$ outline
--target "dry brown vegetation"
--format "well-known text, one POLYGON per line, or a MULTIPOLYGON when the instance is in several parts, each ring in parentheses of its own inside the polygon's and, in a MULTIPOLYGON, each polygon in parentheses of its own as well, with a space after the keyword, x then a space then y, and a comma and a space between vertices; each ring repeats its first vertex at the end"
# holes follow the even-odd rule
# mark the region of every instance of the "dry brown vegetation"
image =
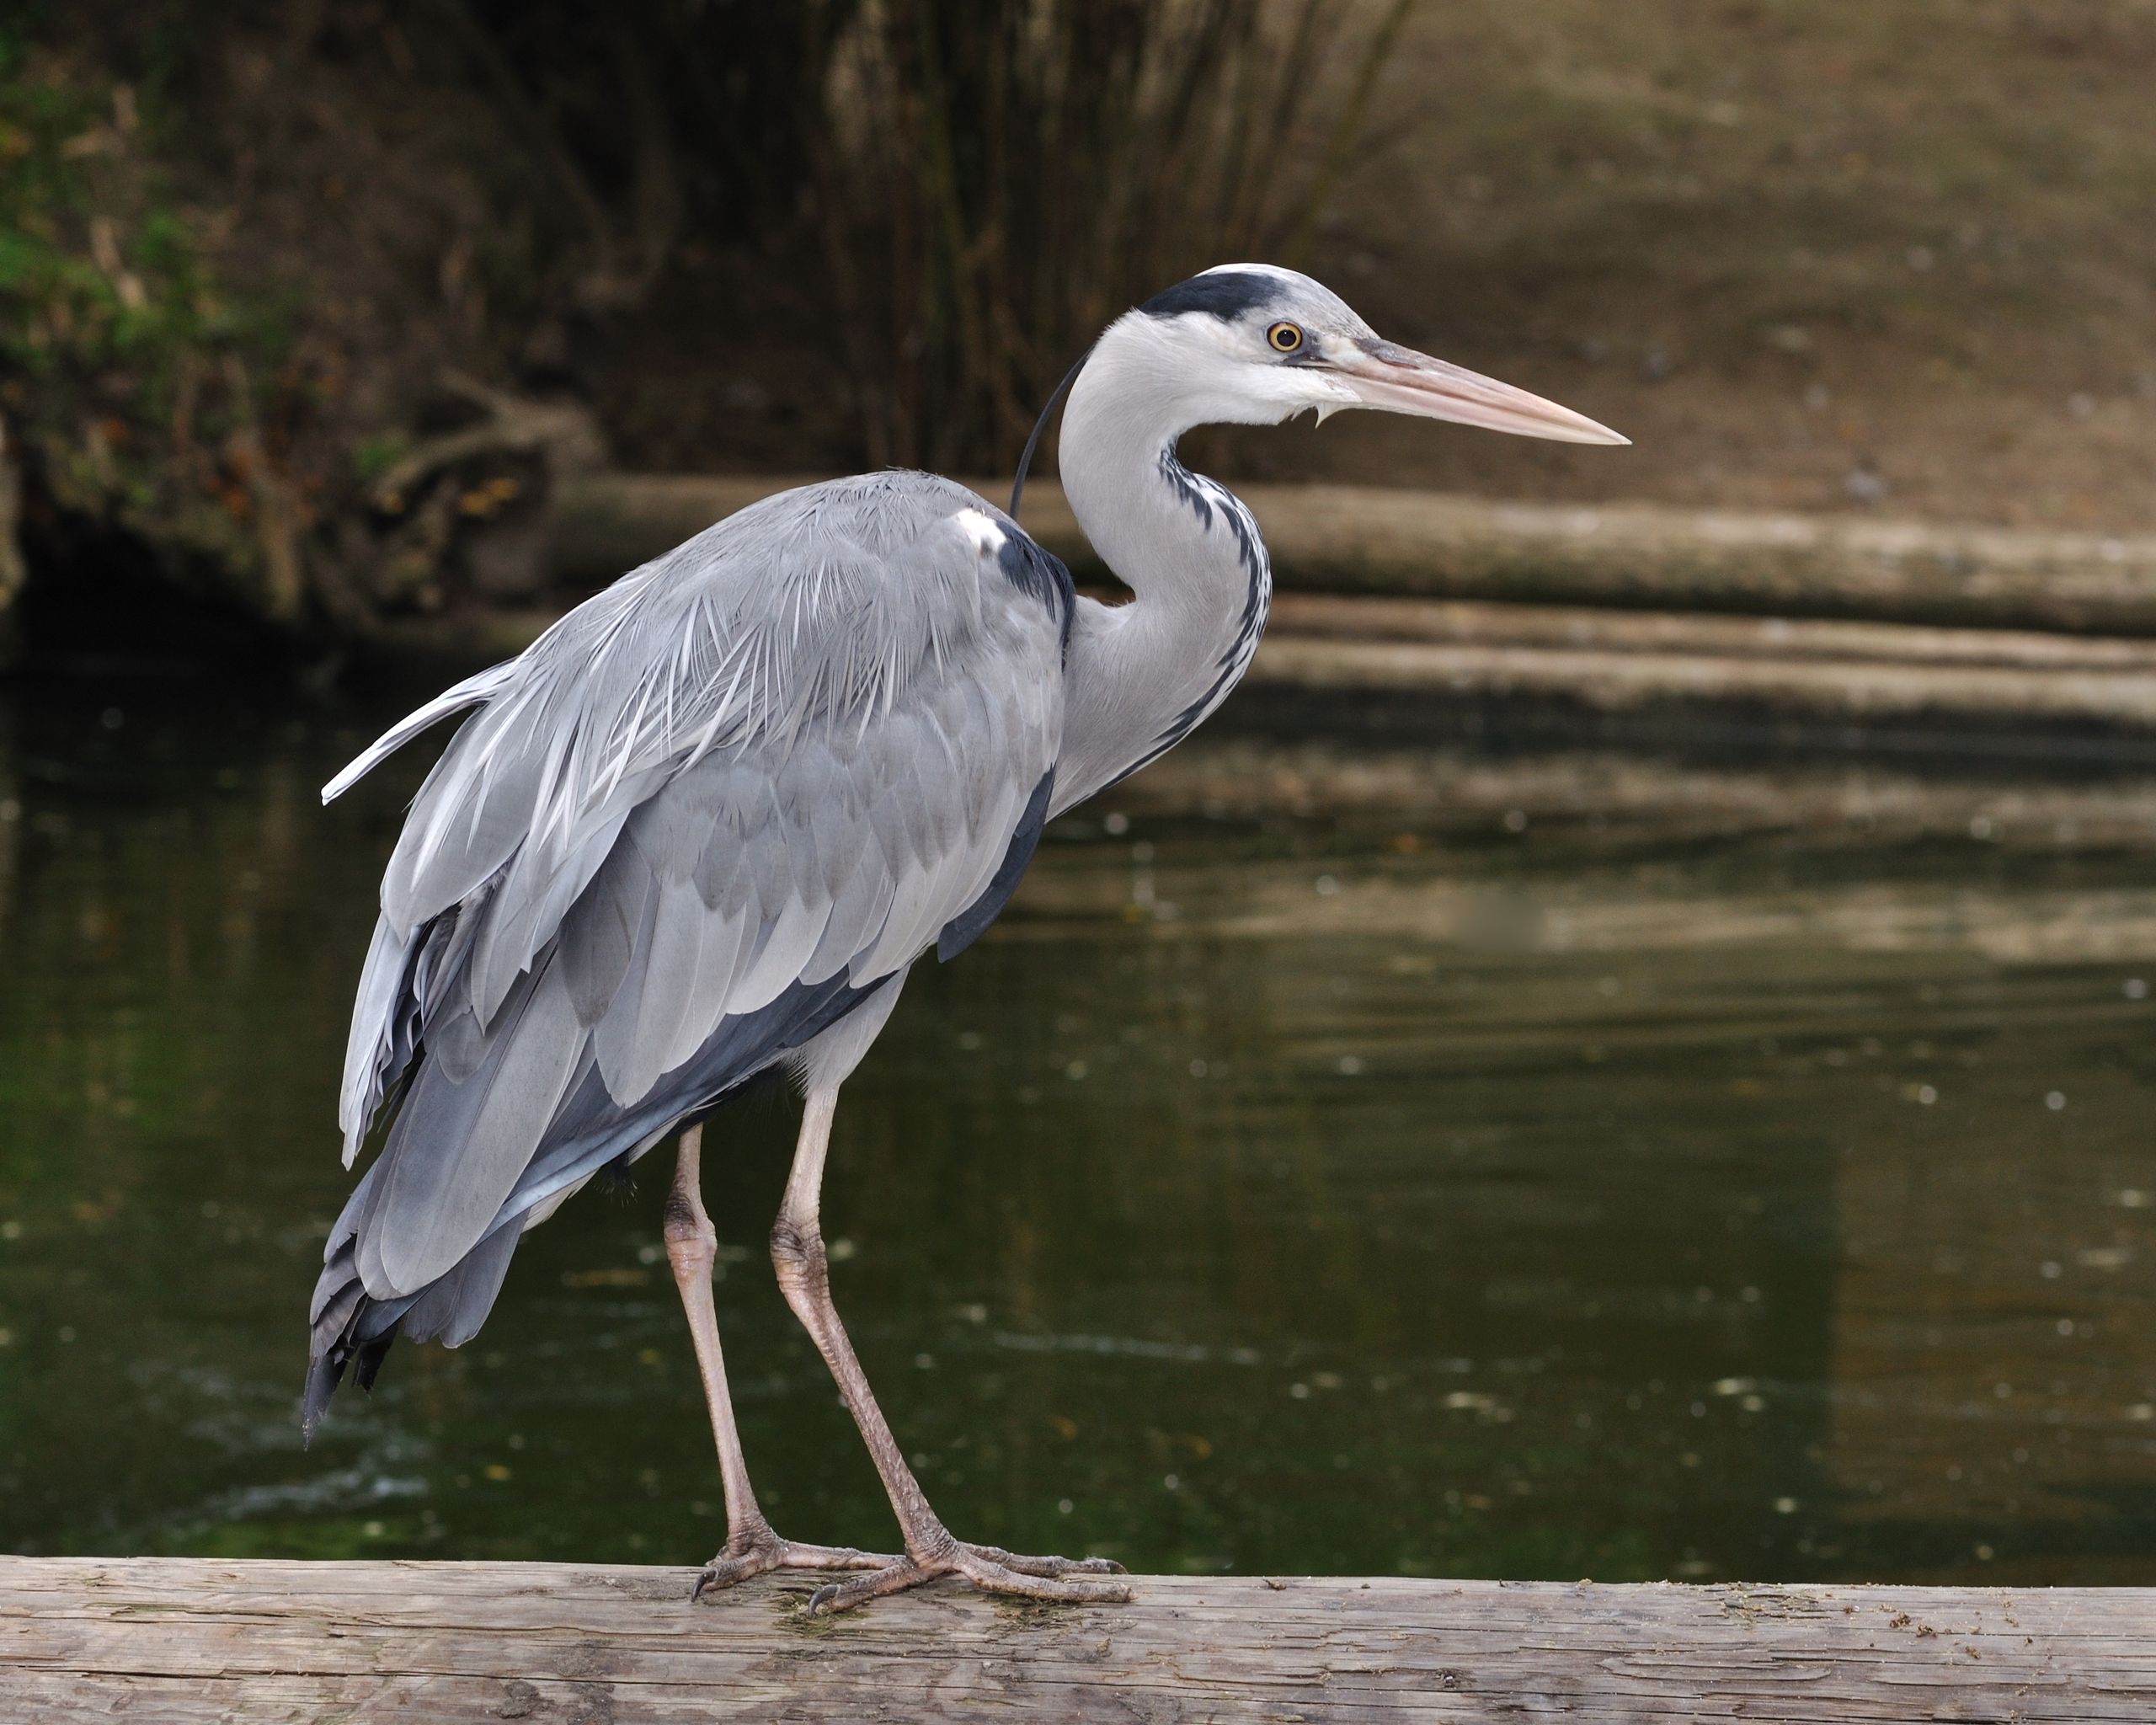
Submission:
POLYGON ((22 433, 33 562, 61 575, 31 590, 89 589, 131 549, 164 580, 286 626, 361 635, 398 613, 529 596, 543 574, 536 505, 564 470, 602 461, 609 438, 628 464, 994 467, 1018 443, 1038 400, 1105 317, 1224 252, 1294 253, 1350 162, 1372 84, 1409 10, 1408 0, 629 0, 603 11, 557 0, 326 0, 299 8, 168 0, 152 19, 118 0, 86 0, 0 30, 0 404, 22 433))
POLYGON ((1324 430, 1211 435, 1199 453, 1226 472, 1534 496, 1897 514, 2127 531, 2156 526, 2156 4, 2054 0, 1296 0, 1014 7, 990 0, 588 8, 472 0, 322 0, 306 7, 139 8, 88 0, 0 32, 0 177, 44 174, 42 213, 0 252, 0 403, 29 462, 33 553, 79 574, 109 554, 113 527, 264 610, 353 619, 524 594, 534 560, 461 553, 468 523, 515 516, 568 457, 637 468, 803 472, 894 458, 953 467, 1005 465, 1031 409, 1090 327, 1154 283, 1229 250, 1303 261, 1395 337, 1568 400, 1636 439, 1618 456, 1348 416, 1324 430), (522 420, 488 461, 413 462, 515 398, 583 405, 586 431, 537 446, 522 420))

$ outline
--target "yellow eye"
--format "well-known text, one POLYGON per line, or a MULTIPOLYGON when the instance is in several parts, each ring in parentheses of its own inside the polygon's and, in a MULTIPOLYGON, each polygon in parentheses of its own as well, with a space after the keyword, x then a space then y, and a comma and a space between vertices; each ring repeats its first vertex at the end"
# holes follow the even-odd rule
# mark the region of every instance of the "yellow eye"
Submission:
POLYGON ((1282 322, 1273 324, 1267 332, 1267 340, 1272 349, 1282 353, 1293 353, 1302 346, 1305 339, 1304 332, 1292 323, 1282 322))

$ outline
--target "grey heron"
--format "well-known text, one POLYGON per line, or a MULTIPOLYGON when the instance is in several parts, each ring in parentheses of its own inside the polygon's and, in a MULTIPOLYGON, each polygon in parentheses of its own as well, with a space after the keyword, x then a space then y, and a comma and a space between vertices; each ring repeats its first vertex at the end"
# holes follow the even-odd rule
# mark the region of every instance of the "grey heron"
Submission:
POLYGON ((1177 440, 1193 427, 1368 407, 1575 443, 1626 441, 1555 403, 1381 339, 1337 296, 1295 271, 1244 263, 1197 275, 1118 318, 1067 379, 1060 476, 1080 526, 1134 597, 1116 606, 1076 595, 1069 573, 1000 508, 946 478, 892 471, 792 489, 732 515, 574 609, 520 656, 462 682, 389 730, 324 788, 326 802, 440 719, 469 713, 418 794, 389 862, 355 1010, 339 1107, 348 1167, 373 1133, 382 1144, 332 1229, 311 1308, 312 1354, 302 1419, 310 1435, 346 1369, 369 1386, 396 1334, 456 1346, 473 1336, 495 1300, 518 1241, 585 1183, 680 1134, 663 1232, 702 1374, 724 1491, 728 1530, 699 1589, 779 1568, 862 1572, 817 1591, 811 1609, 835 1610, 951 1573, 991 1591, 1067 1600, 1128 1598, 1106 1560, 1023 1557, 958 1541, 934 1513, 882 1416, 833 1305, 818 1205, 838 1091, 882 1029, 916 959, 955 958, 1004 908, 1049 821, 1170 750, 1218 707, 1249 665, 1267 614, 1271 571, 1255 521, 1237 498, 1178 461, 1177 440), (797 1151, 770 1245, 781 1290, 827 1363, 890 1498, 904 1550, 888 1557, 781 1539, 757 1508, 730 1406, 711 1288, 715 1240, 697 1180, 704 1121, 753 1076, 787 1068, 804 1096, 797 1151))

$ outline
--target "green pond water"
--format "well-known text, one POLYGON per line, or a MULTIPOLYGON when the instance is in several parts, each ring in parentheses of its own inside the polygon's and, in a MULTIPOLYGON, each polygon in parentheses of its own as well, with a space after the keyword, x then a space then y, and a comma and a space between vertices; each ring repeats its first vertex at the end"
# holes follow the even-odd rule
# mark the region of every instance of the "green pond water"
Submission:
MULTIPOLYGON (((953 967, 926 966, 841 1103, 825 1208, 839 1300, 883 1406, 944 1518, 963 1536, 1028 1550, 1104 1552, 1149 1570, 2156 1583, 2156 796, 2147 782, 1978 784, 1904 832, 1892 784, 1801 781, 1448 750, 1292 760, 1234 737, 1200 741, 1051 836, 1010 914, 953 967)), ((390 711, 270 709, 156 688, 29 686, 0 692, 0 1548, 19 1551, 702 1561, 723 1528, 707 1427, 657 1230, 670 1154, 655 1153, 630 1196, 586 1193, 524 1243, 488 1327, 462 1350, 398 1346, 371 1399, 347 1390, 310 1450, 296 1430, 307 1293, 349 1178, 337 1162, 335 1080, 379 869, 428 748, 325 812, 314 790, 390 711)), ((872 1470, 763 1258, 795 1115, 776 1088, 723 1114, 707 1137, 706 1188, 725 1256, 718 1302, 750 1461, 771 1519, 793 1537, 888 1547, 894 1534, 872 1470)))

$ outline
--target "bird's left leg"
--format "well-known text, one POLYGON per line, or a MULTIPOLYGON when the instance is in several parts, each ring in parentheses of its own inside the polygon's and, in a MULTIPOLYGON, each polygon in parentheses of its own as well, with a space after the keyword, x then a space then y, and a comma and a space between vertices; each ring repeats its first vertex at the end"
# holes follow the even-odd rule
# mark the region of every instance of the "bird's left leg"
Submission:
POLYGON ((727 1544, 701 1573, 694 1593, 728 1585, 774 1568, 881 1569, 894 1559, 846 1548, 803 1545, 778 1536, 761 1513, 750 1485, 728 1386, 712 1291, 712 1274, 716 1258, 716 1234, 701 1199, 699 1170, 702 1124, 687 1128, 680 1135, 675 1176, 664 1207, 663 1229, 667 1254, 690 1325, 718 1451, 728 1519, 727 1544))
POLYGON ((833 1305, 819 1220, 820 1186, 836 1095, 836 1082, 817 1085, 813 1066, 797 1155, 772 1238, 773 1261, 782 1293, 824 1357, 866 1444, 900 1525, 907 1556, 875 1572, 820 1589, 811 1597, 810 1611, 835 1611, 948 1574, 959 1574, 985 1590, 1047 1599, 1091 1602, 1127 1602, 1130 1589, 1118 1583, 1087 1578, 1119 1573, 1122 1567, 1107 1559, 1020 1557, 995 1547, 973 1546, 956 1540, 931 1509, 880 1411, 833 1305))

